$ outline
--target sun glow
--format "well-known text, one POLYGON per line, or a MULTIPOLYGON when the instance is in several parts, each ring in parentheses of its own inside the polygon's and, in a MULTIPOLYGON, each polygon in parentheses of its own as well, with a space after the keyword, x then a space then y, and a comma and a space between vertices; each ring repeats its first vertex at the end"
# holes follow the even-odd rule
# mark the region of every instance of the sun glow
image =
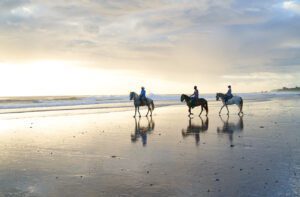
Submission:
POLYGON ((136 71, 132 71, 116 69, 101 69, 91 66, 82 66, 84 63, 68 61, 54 61, 38 61, 21 64, 0 63, 1 71, 6 74, 0 78, 0 82, 2 85, 0 96, 32 96, 55 95, 97 95, 102 94, 106 95, 113 94, 126 94, 131 91, 139 91, 140 86, 146 86, 148 89, 148 93, 155 92, 168 92, 175 87, 178 89, 184 89, 185 83, 176 83, 163 80, 153 77, 151 78, 144 73, 136 71))
POLYGON ((2 72, 6 74, 1 77, 0 82, 2 84, 1 96, 22 96, 45 95, 67 95, 90 94, 103 94, 106 90, 108 95, 111 91, 110 90, 117 86, 120 81, 130 81, 123 72, 117 70, 111 71, 101 69, 97 69, 89 67, 81 67, 77 62, 54 61, 39 61, 23 64, 13 64, 1 63, 0 65, 2 72), (107 87, 109 83, 110 88, 107 87))

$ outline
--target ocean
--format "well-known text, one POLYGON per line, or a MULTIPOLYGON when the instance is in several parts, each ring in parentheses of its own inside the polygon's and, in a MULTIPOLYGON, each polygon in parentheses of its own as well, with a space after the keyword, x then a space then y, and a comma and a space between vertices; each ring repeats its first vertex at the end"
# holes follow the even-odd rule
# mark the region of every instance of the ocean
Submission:
MULTIPOLYGON (((94 95, 92 96, 50 96, 28 97, 0 97, 0 114, 13 113, 37 112, 50 111, 84 110, 85 109, 96 109, 101 112, 124 111, 133 109, 133 102, 129 100, 129 95, 94 95)), ((245 102, 259 101, 263 101, 270 100, 274 98, 278 99, 293 98, 300 98, 300 93, 295 93, 287 92, 289 93, 279 92, 270 92, 268 93, 244 93, 236 94, 243 98, 245 102)), ((160 107, 172 105, 177 105, 186 104, 180 102, 180 94, 151 94, 147 96, 153 99, 156 107, 160 107)), ((209 104, 216 104, 215 94, 202 94, 199 96, 208 100, 209 104)))

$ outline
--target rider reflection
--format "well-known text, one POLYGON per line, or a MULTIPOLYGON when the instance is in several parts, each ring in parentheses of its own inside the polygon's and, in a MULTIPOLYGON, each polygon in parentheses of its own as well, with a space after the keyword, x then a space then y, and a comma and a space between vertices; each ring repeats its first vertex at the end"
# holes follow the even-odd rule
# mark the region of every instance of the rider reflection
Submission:
POLYGON ((234 132, 239 132, 243 131, 244 126, 243 121, 243 116, 239 116, 239 119, 237 123, 229 122, 229 115, 225 121, 222 117, 223 116, 219 116, 222 122, 223 122, 223 126, 221 127, 217 127, 217 133, 220 134, 227 134, 229 138, 229 140, 232 146, 233 140, 233 136, 234 132))
POLYGON ((201 117, 199 117, 201 120, 201 125, 193 123, 192 124, 192 119, 193 118, 189 117, 189 123, 186 129, 182 129, 182 137, 185 138, 188 136, 194 136, 195 138, 196 145, 198 146, 200 141, 200 133, 208 130, 209 122, 209 121, 208 117, 205 118, 205 122, 201 117))
POLYGON ((141 126, 140 122, 141 120, 141 118, 138 119, 138 121, 136 117, 135 120, 135 130, 134 134, 131 134, 131 139, 132 143, 135 143, 141 136, 143 146, 146 146, 147 144, 147 134, 151 134, 155 127, 155 125, 154 121, 151 116, 150 121, 147 116, 148 125, 147 123, 147 126, 141 126))

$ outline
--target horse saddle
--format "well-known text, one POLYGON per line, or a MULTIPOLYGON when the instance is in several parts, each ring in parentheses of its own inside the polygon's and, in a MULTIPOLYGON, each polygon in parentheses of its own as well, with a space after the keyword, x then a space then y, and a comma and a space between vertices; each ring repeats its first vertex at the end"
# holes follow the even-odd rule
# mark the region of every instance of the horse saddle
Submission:
POLYGON ((227 99, 226 104, 230 104, 232 102, 233 96, 228 98, 227 99))
POLYGON ((147 105, 147 99, 141 99, 141 105, 147 105))
POLYGON ((199 100, 199 98, 195 99, 192 99, 190 102, 193 108, 194 107, 197 105, 197 104, 199 100))

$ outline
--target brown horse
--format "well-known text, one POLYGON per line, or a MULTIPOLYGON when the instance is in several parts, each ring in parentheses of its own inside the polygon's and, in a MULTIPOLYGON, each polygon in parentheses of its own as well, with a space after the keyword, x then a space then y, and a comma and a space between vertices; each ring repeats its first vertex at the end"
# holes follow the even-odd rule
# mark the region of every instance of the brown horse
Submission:
POLYGON ((189 95, 182 94, 181 97, 181 102, 185 101, 189 109, 188 112, 189 110, 189 116, 194 114, 192 112, 191 114, 191 109, 198 106, 201 106, 201 111, 199 115, 200 117, 203 111, 203 107, 206 111, 206 117, 208 114, 208 107, 207 100, 203 99, 205 98, 201 98, 197 99, 194 103, 191 103, 191 97, 187 96, 189 95))

